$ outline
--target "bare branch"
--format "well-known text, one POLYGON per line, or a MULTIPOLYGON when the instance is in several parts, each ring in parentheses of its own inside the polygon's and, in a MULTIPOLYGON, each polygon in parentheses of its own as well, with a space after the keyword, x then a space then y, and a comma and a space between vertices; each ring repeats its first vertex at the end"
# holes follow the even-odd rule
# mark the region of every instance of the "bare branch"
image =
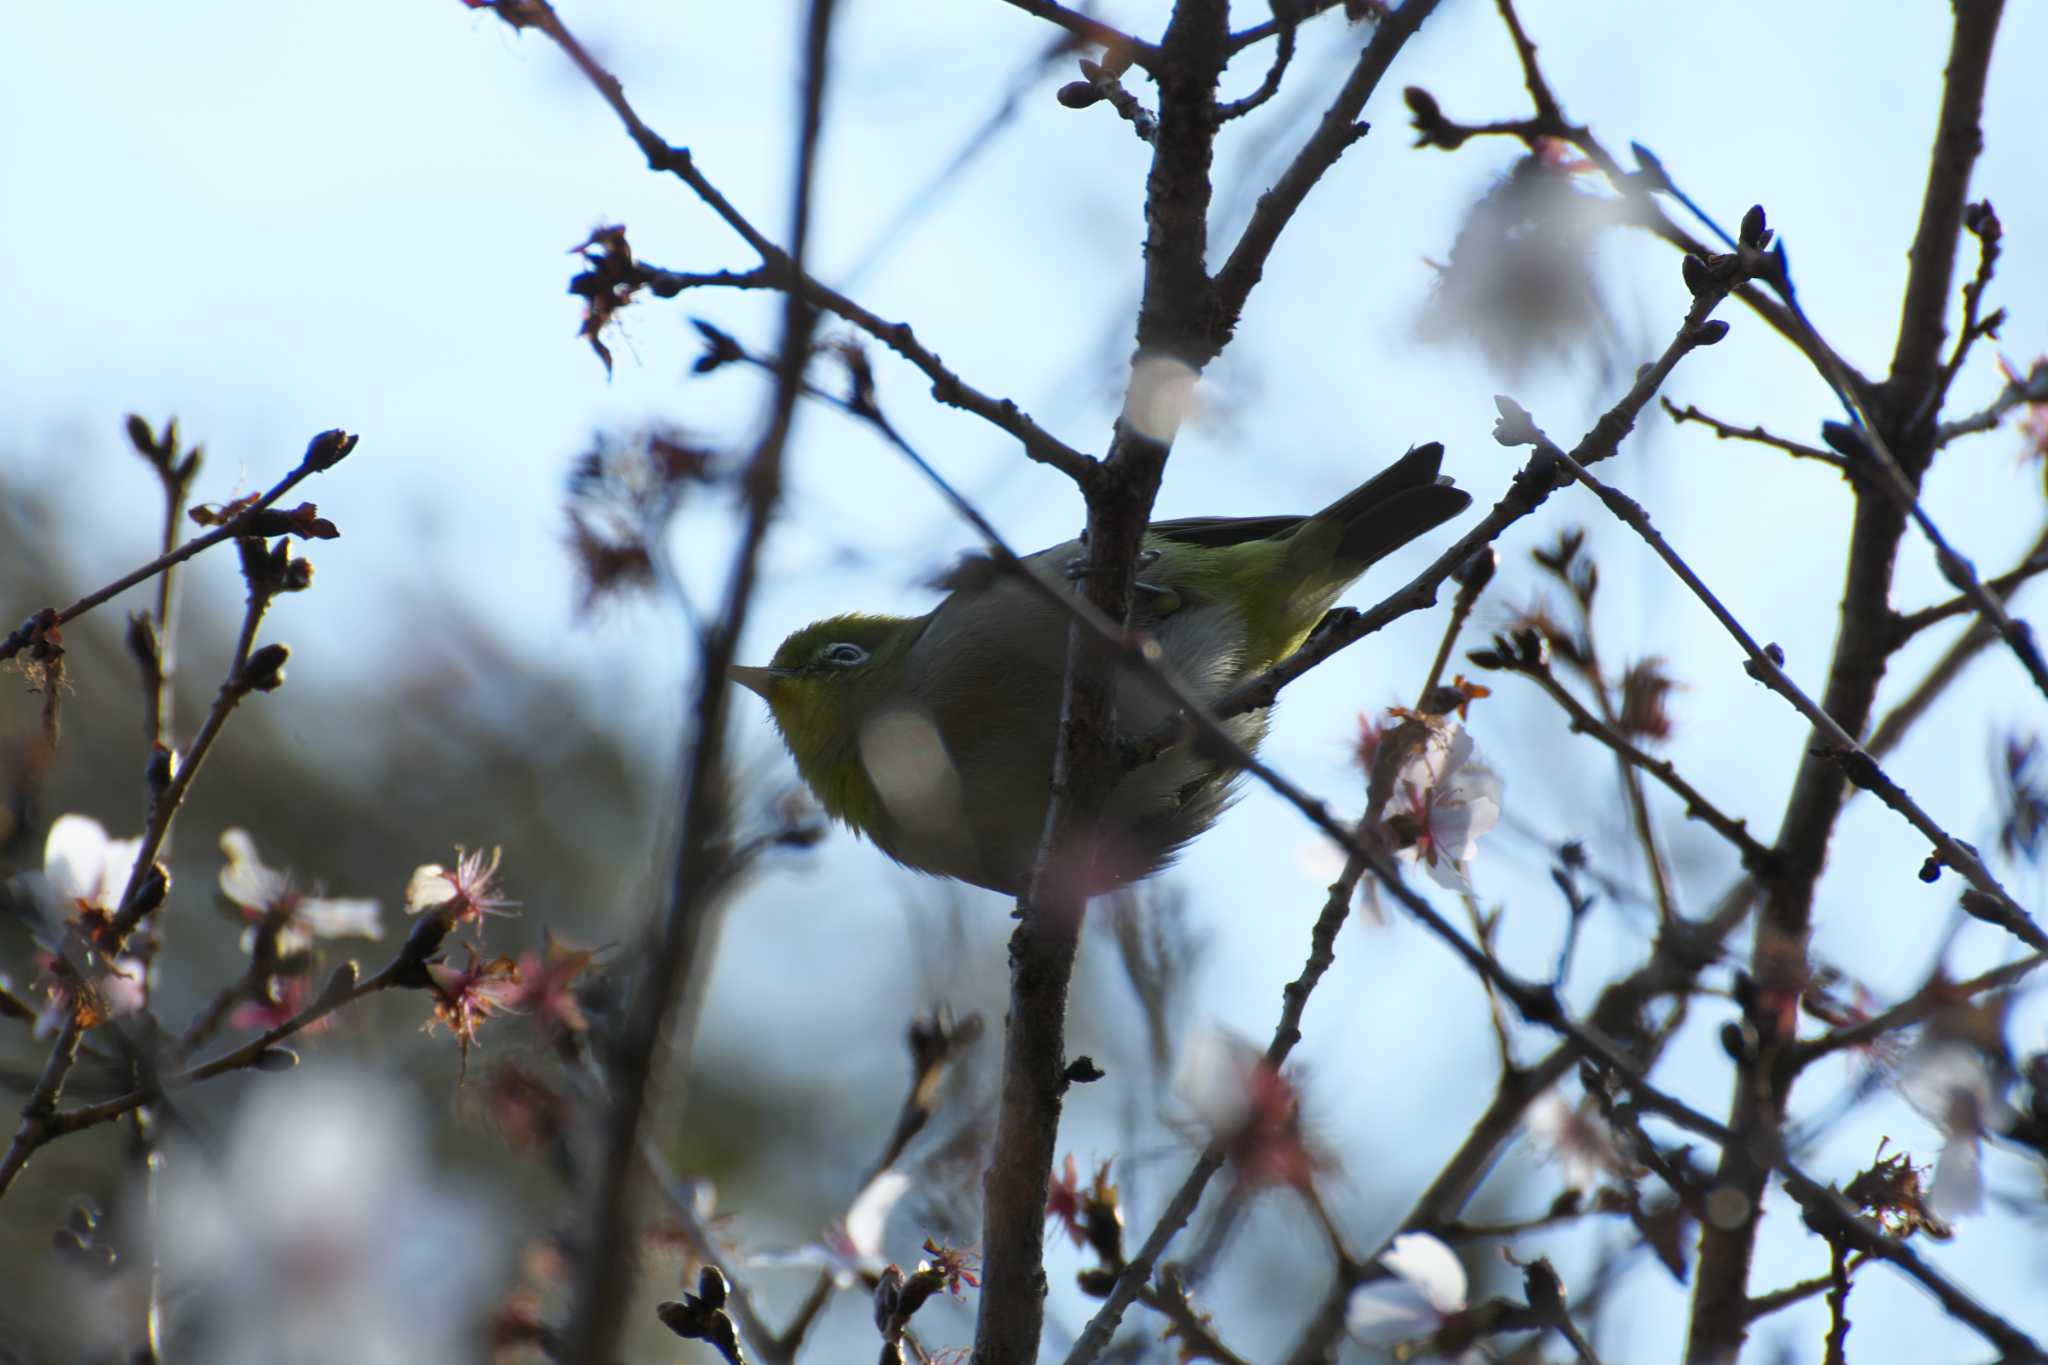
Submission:
POLYGON ((1970 177, 1984 140, 1979 124, 1992 49, 2002 14, 2004 0, 1956 0, 1940 115, 1919 219, 1909 256, 1909 268, 1888 388, 1915 399, 1927 392, 1937 376, 1955 259, 1964 220, 1970 177))
MULTIPOLYGON (((1925 629, 1948 619, 1978 610, 1978 603, 1973 595, 1965 593, 1938 604, 1899 617, 1895 628, 1901 645, 1925 629)), ((1982 583, 1984 590, 2003 602, 2020 586, 2048 570, 2048 533, 2044 533, 2018 567, 1982 583)))
MULTIPOLYGON (((1856 785, 1871 790, 1930 840, 1944 864, 1955 868, 1978 891, 1994 900, 2007 918, 2000 923, 2031 946, 2048 949, 2048 936, 2004 889, 1973 850, 1947 833, 1901 788, 1881 770, 1876 760, 1856 742, 1848 731, 1798 687, 1782 669, 1782 652, 1775 646, 1761 647, 1654 527, 1642 507, 1601 481, 1537 431, 1536 442, 1600 499, 1616 517, 1634 529, 1709 610, 1746 653, 1746 672, 1790 702, 1825 738, 1831 750, 1829 755, 1856 785)), ((1524 423, 1528 415, 1516 407, 1524 423)))
POLYGON ((1215 276, 1215 325, 1223 337, 1233 328, 1284 228, 1317 182, 1367 130, 1357 119, 1400 51, 1435 11, 1437 0, 1408 0, 1379 23, 1345 83, 1322 116, 1317 127, 1273 186, 1260 198, 1240 238, 1215 276))
POLYGON ((1291 15, 1283 21, 1278 19, 1278 41, 1273 59, 1260 85, 1249 96, 1218 106, 1218 121, 1230 121, 1250 113, 1271 99, 1277 92, 1295 53, 1297 31, 1302 16, 1291 15))
POLYGON ((1858 1022, 1796 1045, 1794 1066, 1799 1069, 1841 1050, 1865 1046, 1919 1022, 1955 1002, 2014 985, 2048 961, 2048 952, 2037 952, 1959 983, 1944 983, 1938 990, 1931 985, 1898 1005, 1858 1022))
POLYGON ((290 528, 279 523, 279 515, 269 510, 288 492, 307 477, 332 467, 353 449, 357 438, 335 429, 315 436, 300 464, 265 493, 210 532, 185 543, 58 611, 46 610, 35 615, 0 642, 0 662, 15 656, 20 650, 51 629, 62 626, 121 593, 226 540, 250 536, 287 534, 290 528))
POLYGON ((1050 0, 1003 0, 1016 8, 1059 27, 1081 42, 1099 45, 1121 54, 1133 65, 1151 72, 1160 59, 1160 50, 1155 46, 1096 19, 1050 0))
POLYGON ((1692 421, 1706 425, 1721 439, 1743 440, 1780 449, 1797 458, 1812 460, 1828 464, 1849 477, 1854 473, 1848 460, 1835 452, 1776 436, 1758 425, 1740 428, 1704 413, 1697 406, 1689 404, 1682 410, 1667 397, 1662 397, 1659 402, 1676 423, 1692 421))
POLYGON ((1749 833, 1747 821, 1728 816, 1678 774, 1671 760, 1653 758, 1610 724, 1594 714, 1558 680, 1545 661, 1522 650, 1494 648, 1474 657, 1483 666, 1496 666, 1531 679, 1568 714, 1571 731, 1588 735, 1615 753, 1624 762, 1656 779, 1684 803, 1686 815, 1707 825, 1736 849, 1746 870, 1760 877, 1771 876, 1775 862, 1772 851, 1749 833))
MULTIPOLYGON (((1539 454, 1518 471, 1504 494, 1487 515, 1411 581, 1363 613, 1342 608, 1329 614, 1299 650, 1218 700, 1211 710, 1220 719, 1271 706, 1285 686, 1337 653, 1401 617, 1434 604, 1438 590, 1471 556, 1497 539, 1509 527, 1541 506, 1558 485, 1555 464, 1539 454)), ((1707 327, 1709 316, 1731 289, 1728 281, 1708 282, 1696 296, 1686 318, 1658 360, 1640 369, 1632 388, 1601 417, 1574 448, 1573 455, 1584 466, 1613 456, 1646 406, 1684 355, 1719 338, 1718 322, 1707 327)))

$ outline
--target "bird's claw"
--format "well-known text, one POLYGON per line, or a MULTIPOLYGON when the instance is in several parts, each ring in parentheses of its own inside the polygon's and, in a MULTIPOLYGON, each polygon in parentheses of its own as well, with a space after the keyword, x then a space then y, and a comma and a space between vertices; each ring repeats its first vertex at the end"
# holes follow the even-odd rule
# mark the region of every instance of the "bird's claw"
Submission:
MULTIPOLYGON (((1063 567, 1064 576, 1074 582, 1102 573, 1101 569, 1089 565, 1085 555, 1076 555, 1068 560, 1063 567)), ((1139 552, 1133 567, 1142 572, 1160 559, 1161 551, 1149 549, 1139 552)))

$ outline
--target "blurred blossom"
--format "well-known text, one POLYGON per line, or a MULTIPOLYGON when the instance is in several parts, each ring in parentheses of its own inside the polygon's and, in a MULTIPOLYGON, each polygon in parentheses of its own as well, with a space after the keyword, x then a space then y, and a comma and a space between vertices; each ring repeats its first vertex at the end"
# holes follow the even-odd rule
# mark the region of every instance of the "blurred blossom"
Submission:
POLYGON ((1062 1173, 1049 1183, 1046 1217, 1060 1222, 1075 1247, 1092 1246, 1105 1267, 1120 1266, 1125 1260, 1122 1247, 1123 1217, 1117 1186, 1110 1181, 1111 1162, 1101 1161, 1089 1186, 1082 1187, 1073 1155, 1066 1156, 1062 1173))
MULTIPOLYGON (((1430 1234, 1410 1232, 1396 1236, 1379 1262, 1393 1277, 1359 1287, 1348 1299, 1346 1321, 1348 1330, 1357 1340, 1370 1345, 1388 1345, 1432 1337, 1465 1311, 1468 1282, 1464 1267, 1452 1249, 1430 1234)), ((1458 1359, 1476 1361, 1484 1358, 1472 1349, 1458 1359)))
POLYGON ((1188 1043, 1174 1089, 1202 1125, 1226 1145, 1228 1158, 1240 1182, 1247 1186, 1286 1185, 1308 1193, 1324 1162, 1309 1146, 1302 1124, 1299 1094, 1290 1078, 1278 1071, 1255 1043, 1212 1025, 1197 1030, 1188 1043))
POLYGON ((2010 359, 2001 354, 1998 364, 2011 392, 2019 396, 2018 404, 2022 410, 2018 425, 2023 441, 2020 457, 2022 461, 2048 461, 2048 401, 2036 395, 2048 394, 2048 356, 2037 358, 2024 376, 2010 359))
POLYGON ((1501 813, 1502 779, 1480 755, 1468 731, 1455 718, 1429 716, 1430 734, 1409 754, 1396 779, 1384 821, 1403 841, 1397 856, 1406 863, 1421 862, 1435 881, 1449 889, 1470 892, 1469 866, 1477 851, 1478 841, 1495 826, 1501 813))
POLYGON ((1535 362, 1559 362, 1584 352, 1603 362, 1615 347, 1610 313, 1593 274, 1598 231, 1615 220, 1613 201, 1582 191, 1572 169, 1531 154, 1476 202, 1454 243, 1416 330, 1425 341, 1471 343, 1509 378, 1521 376, 1535 362))
POLYGON ((243 952, 253 951, 262 925, 275 926, 274 952, 278 958, 309 951, 316 939, 350 937, 374 940, 381 939, 380 902, 365 898, 328 898, 304 894, 292 888, 289 874, 269 867, 262 862, 250 834, 239 828, 230 828, 222 833, 219 844, 227 860, 218 877, 220 893, 252 923, 242 940, 243 952))
POLYGON ((1155 441, 1170 442, 1196 407, 1197 372, 1183 361, 1161 355, 1148 355, 1138 359, 1134 366, 1126 396, 1123 418, 1138 434, 1155 441))
POLYGON ((107 916, 115 913, 142 846, 141 838, 114 840, 99 822, 83 815, 65 814, 53 823, 45 841, 44 876, 52 893, 67 910, 90 910, 107 916))
POLYGON ((472 944, 463 943, 469 959, 460 969, 441 959, 428 964, 426 969, 436 998, 434 1013, 425 1027, 431 1033, 437 1023, 445 1025, 457 1039, 465 1066, 468 1052, 482 1023, 498 1011, 511 1009, 521 989, 516 965, 507 955, 485 960, 472 944))
POLYGON ((418 866, 407 883, 406 913, 416 915, 432 909, 450 928, 466 922, 481 925, 486 915, 510 915, 521 903, 500 895, 497 881, 502 854, 500 849, 466 851, 457 847, 458 861, 452 869, 436 863, 418 866))
POLYGON ((162 1264, 180 1312, 173 1335, 192 1330, 202 1346, 180 1354, 222 1365, 382 1365, 472 1358, 476 1327, 498 1272, 497 1238, 488 1206, 457 1193, 445 1176, 426 1167, 427 1133, 398 1084, 370 1073, 301 1071, 264 1077, 241 1109, 217 1162, 196 1147, 170 1153, 161 1187, 162 1264))
POLYGON ((587 1031, 589 1024, 575 996, 575 983, 595 958, 595 950, 570 947, 555 939, 551 930, 544 931, 544 952, 537 954, 529 951, 521 955, 515 974, 520 988, 506 1007, 533 1016, 540 1027, 556 1038, 587 1031))
MULTIPOLYGON (((311 984, 305 975, 295 974, 271 974, 262 995, 238 1004, 229 1016, 228 1025, 230 1029, 264 1032, 289 1022, 310 1003, 311 984)), ((309 1037, 324 1032, 334 1026, 337 1015, 329 1013, 311 1021, 298 1031, 309 1037)))
MULTIPOLYGON (((1805 1012, 1838 1031, 1866 1024, 1880 1012, 1878 999, 1864 983, 1849 981, 1839 969, 1823 964, 1812 969, 1799 1001, 1805 1012)), ((1889 1075, 1904 1053, 1904 1040, 1898 1032, 1887 1032, 1844 1050, 1846 1057, 1875 1075, 1889 1075)))
POLYGON ((483 1085, 484 1099, 491 1117, 508 1142, 522 1151, 545 1150, 558 1140, 570 1118, 568 1100, 524 1065, 514 1062, 495 1067, 483 1085))
POLYGON ((1915 1166, 1903 1151, 1885 1156, 1888 1139, 1881 1139, 1873 1164, 1842 1187, 1844 1196, 1862 1210, 1873 1216, 1886 1235, 1902 1239, 1922 1231, 1935 1240, 1947 1241, 1953 1237, 1953 1230, 1929 1207, 1923 1169, 1915 1166))
POLYGON ((1590 1193, 1605 1175, 1626 1178, 1633 1173, 1629 1162, 1623 1157, 1611 1127, 1588 1096, 1574 1107, 1554 1088, 1532 1103, 1523 1120, 1531 1141, 1560 1166, 1566 1189, 1590 1193))
POLYGON ((1995 774, 2002 809, 1999 836, 2000 850, 2009 858, 2033 861, 2039 856, 2044 841, 2048 841, 2048 759, 2044 759, 2040 736, 2013 734, 2005 736, 1995 774))
POLYGON ((793 1249, 757 1252, 746 1259, 754 1266, 814 1266, 829 1269, 840 1288, 849 1287, 856 1279, 878 1275, 889 1264, 881 1252, 884 1231, 891 1212, 913 1185, 910 1176, 892 1168, 877 1173, 855 1198, 842 1219, 826 1227, 819 1240, 793 1249))
POLYGON ((2011 1125, 2013 1114, 2004 1097, 2009 1069, 1975 1040, 1953 1034, 1936 1022, 1900 1063, 1900 1095, 1941 1130, 1944 1142, 1928 1192, 1927 1206, 1945 1221, 1980 1211, 1983 1203, 1982 1140, 1989 1132, 2000 1131, 2011 1125))
POLYGON ((1621 683, 1621 707, 1618 719, 1621 731, 1632 738, 1660 741, 1667 740, 1672 733, 1673 723, 1667 707, 1668 696, 1678 685, 1666 671, 1667 665, 1663 659, 1653 656, 1634 663, 1625 671, 1621 683))
MULTIPOLYGON (((37 1040, 55 1035, 74 1014, 82 1030, 96 1028, 110 1020, 140 1010, 147 1001, 147 965, 136 957, 117 957, 102 970, 95 970, 82 986, 72 966, 56 953, 41 951, 33 955, 40 972, 38 984, 49 996, 33 1025, 32 1033, 37 1040)), ((86 950, 94 963, 105 960, 86 950)))

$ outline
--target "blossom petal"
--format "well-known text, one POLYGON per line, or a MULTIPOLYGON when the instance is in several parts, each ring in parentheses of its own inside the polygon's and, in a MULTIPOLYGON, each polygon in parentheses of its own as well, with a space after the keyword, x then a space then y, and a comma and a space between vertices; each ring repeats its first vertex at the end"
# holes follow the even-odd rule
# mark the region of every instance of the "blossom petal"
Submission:
POLYGON ((414 914, 445 903, 457 895, 458 887, 446 868, 439 864, 426 864, 416 868, 408 881, 405 900, 407 914, 414 914))
POLYGON ((1441 1323, 1442 1317, 1418 1289, 1404 1280, 1386 1279, 1363 1286, 1353 1292, 1347 1304, 1346 1327, 1352 1336, 1368 1345, 1385 1345, 1430 1335, 1441 1323))
POLYGON ((45 842, 44 872, 55 894, 64 902, 83 901, 107 912, 117 909, 114 900, 125 888, 141 848, 141 838, 113 840, 98 821, 84 815, 66 814, 54 821, 45 842))
POLYGON ((863 1262, 879 1258, 885 1224, 892 1210, 911 1186, 913 1180, 907 1175, 894 1169, 885 1169, 874 1177, 855 1198, 846 1213, 844 1223, 847 1240, 863 1262))
POLYGON ((1249 1081, 1265 1053, 1249 1040, 1218 1026, 1208 1025, 1195 1029, 1184 1044, 1182 1060, 1173 1086, 1176 1094, 1212 1134, 1230 1134, 1242 1129, 1250 1115, 1249 1081))
POLYGON ((80 899, 91 900, 97 892, 109 839, 106 830, 98 821, 84 815, 66 814, 58 818, 49 829, 44 852, 44 873, 56 895, 67 902, 80 899))
POLYGON ((307 898, 296 907, 295 918, 317 938, 357 937, 372 940, 381 939, 380 902, 367 898, 307 898))
POLYGON ((1468 1282, 1463 1264, 1452 1250, 1440 1240, 1428 1233, 1404 1233, 1393 1238, 1391 1249, 1380 1258, 1381 1264, 1422 1294, 1438 1313, 1447 1314, 1462 1311, 1466 1305, 1468 1282))
POLYGON ((1976 1135, 1957 1133, 1946 1142, 1938 1157, 1927 1200, 1928 1208, 1939 1217, 1950 1221, 1982 1211, 1984 1200, 1981 1147, 1976 1135))
POLYGON ((219 845, 228 860, 219 874, 219 889, 227 900, 246 909, 260 912, 269 908, 287 890, 288 882, 284 875, 261 861, 252 837, 243 829, 231 828, 222 832, 219 845))

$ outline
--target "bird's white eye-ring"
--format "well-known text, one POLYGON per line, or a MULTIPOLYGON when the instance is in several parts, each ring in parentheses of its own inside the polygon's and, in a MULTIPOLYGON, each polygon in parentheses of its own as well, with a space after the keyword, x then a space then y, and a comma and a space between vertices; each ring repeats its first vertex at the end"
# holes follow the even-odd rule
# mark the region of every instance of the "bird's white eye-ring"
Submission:
POLYGON ((834 667, 854 667, 866 662, 870 656, 867 650, 855 644, 844 642, 830 644, 821 651, 818 657, 821 663, 834 667))

